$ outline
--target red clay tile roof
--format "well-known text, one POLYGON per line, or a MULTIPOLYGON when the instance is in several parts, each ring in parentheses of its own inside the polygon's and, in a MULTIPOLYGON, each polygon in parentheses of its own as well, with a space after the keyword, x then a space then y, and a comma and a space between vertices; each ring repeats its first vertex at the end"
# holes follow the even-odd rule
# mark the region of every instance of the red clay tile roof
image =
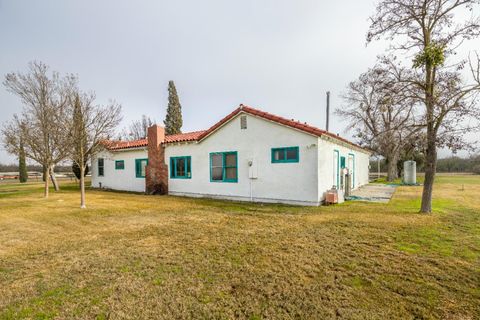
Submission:
MULTIPOLYGON (((237 115, 242 112, 284 125, 296 129, 319 137, 322 136, 328 136, 337 140, 368 151, 368 150, 348 140, 330 132, 326 131, 304 123, 284 118, 244 105, 241 105, 231 113, 215 124, 207 130, 191 132, 173 135, 169 135, 165 137, 165 143, 169 143, 195 141, 200 141, 208 136, 237 115)), ((140 139, 142 140, 128 141, 106 141, 102 143, 108 150, 116 150, 133 148, 144 147, 148 146, 148 139, 140 139)))
MULTIPOLYGON (((125 141, 110 141, 112 140, 101 142, 105 147, 110 150, 119 150, 135 148, 144 147, 148 147, 148 139, 139 139, 141 140, 125 141)), ((191 132, 173 135, 167 135, 165 138, 165 143, 167 143, 193 141, 197 140, 198 136, 205 132, 203 131, 198 131, 194 132, 191 132)))
POLYGON ((102 143, 107 149, 112 150, 128 149, 133 148, 144 147, 148 146, 148 140, 146 139, 139 139, 141 140, 125 141, 114 141, 110 140, 102 142, 102 143))
POLYGON ((238 114, 242 112, 256 116, 302 131, 319 137, 323 135, 328 136, 351 145, 368 151, 368 150, 350 141, 335 134, 298 121, 290 120, 241 104, 238 108, 218 122, 198 137, 199 141, 203 139, 209 135, 238 114))
POLYGON ((165 138, 165 143, 183 142, 190 141, 194 141, 198 140, 198 137, 206 131, 204 130, 200 131, 198 131, 185 133, 173 135, 167 135, 165 138))

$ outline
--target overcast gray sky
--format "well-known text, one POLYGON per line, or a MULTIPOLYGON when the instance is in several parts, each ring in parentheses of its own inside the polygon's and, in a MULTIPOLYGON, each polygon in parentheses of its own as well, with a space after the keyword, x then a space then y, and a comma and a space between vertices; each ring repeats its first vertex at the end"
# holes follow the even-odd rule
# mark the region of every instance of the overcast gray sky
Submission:
MULTIPOLYGON (((324 129, 325 123, 325 91, 332 90, 332 108, 338 107, 341 101, 338 96, 345 88, 347 84, 374 63, 376 55, 382 53, 384 46, 380 42, 365 47, 365 36, 368 26, 368 17, 374 12, 374 1, 366 0, 323 1, 317 0, 245 0, 241 1, 213 0, 194 1, 124 0, 41 0, 0 0, 0 77, 11 71, 25 71, 30 60, 41 60, 60 73, 78 73, 82 89, 95 91, 100 103, 112 98, 123 105, 124 125, 146 113, 161 123, 165 116, 168 80, 174 80, 178 90, 183 110, 184 131, 206 129, 242 103, 279 115, 302 120, 324 129)), ((0 86, 0 124, 22 109, 21 102, 0 86)), ((343 135, 345 124, 334 116, 330 129, 343 135)), ((16 159, 0 148, 0 162, 12 162, 16 159)), ((480 40, 466 48, 480 48, 480 40)))

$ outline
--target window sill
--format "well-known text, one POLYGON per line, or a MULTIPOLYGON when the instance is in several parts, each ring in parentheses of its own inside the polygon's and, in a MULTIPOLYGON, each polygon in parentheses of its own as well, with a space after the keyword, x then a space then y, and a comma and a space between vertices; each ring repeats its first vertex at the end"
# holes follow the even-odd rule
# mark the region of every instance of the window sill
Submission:
POLYGON ((284 161, 274 161, 270 162, 273 164, 282 163, 299 163, 299 160, 286 160, 284 161))

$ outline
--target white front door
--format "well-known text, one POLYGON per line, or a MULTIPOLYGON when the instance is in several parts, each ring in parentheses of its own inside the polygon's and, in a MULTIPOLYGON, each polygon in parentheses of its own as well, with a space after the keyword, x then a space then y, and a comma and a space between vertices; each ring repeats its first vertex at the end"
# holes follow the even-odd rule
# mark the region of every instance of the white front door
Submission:
POLYGON ((347 166, 350 176, 350 181, 351 189, 354 189, 355 183, 355 158, 353 154, 349 154, 348 157, 347 166))

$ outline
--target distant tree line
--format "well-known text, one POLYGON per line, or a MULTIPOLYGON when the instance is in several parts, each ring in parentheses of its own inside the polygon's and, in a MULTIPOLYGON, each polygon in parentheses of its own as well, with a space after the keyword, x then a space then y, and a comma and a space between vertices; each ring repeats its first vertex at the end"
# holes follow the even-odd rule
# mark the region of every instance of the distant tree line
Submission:
MULTIPOLYGON (((1 164, 0 162, 0 172, 19 172, 19 165, 14 163, 10 164, 1 164)), ((65 173, 72 172, 72 167, 69 165, 57 165, 55 168, 55 172, 61 173, 65 173)), ((25 167, 28 172, 42 172, 42 166, 34 164, 29 164, 31 165, 26 165, 25 167)))
POLYGON ((441 159, 438 160, 437 165, 437 172, 472 172, 480 175, 480 155, 476 155, 468 158, 463 158, 455 156, 450 157, 441 159))
MULTIPOLYGON (((437 160, 437 172, 448 173, 471 173, 480 174, 480 155, 472 155, 472 156, 465 158, 454 156, 443 158, 437 160)), ((388 161, 384 158, 380 160, 380 172, 384 173, 388 171, 388 161)), ((370 160, 370 172, 375 174, 378 170, 378 160, 370 160)), ((423 159, 414 159, 417 163, 417 172, 424 172, 423 159)), ((399 175, 402 176, 403 172, 403 161, 399 161, 397 164, 399 175)), ((405 160, 411 160, 410 158, 405 160)))

